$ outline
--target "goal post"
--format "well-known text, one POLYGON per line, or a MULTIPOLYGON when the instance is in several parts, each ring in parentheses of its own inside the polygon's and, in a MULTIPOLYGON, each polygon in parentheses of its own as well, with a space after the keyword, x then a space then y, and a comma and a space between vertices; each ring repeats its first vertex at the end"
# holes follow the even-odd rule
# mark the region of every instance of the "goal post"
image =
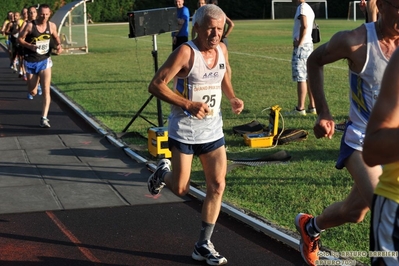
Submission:
POLYGON ((360 1, 350 1, 349 4, 348 11, 348 15, 347 20, 352 20, 353 17, 353 21, 355 21, 360 18, 361 19, 365 20, 365 15, 360 9, 360 5, 359 7, 360 1))
MULTIPOLYGON (((271 7, 271 16, 274 21, 275 18, 275 3, 291 3, 292 5, 292 0, 272 0, 271 7)), ((307 3, 319 3, 324 4, 324 7, 325 19, 328 19, 328 15, 327 0, 306 0, 307 3)), ((310 4, 311 6, 313 5, 311 4, 310 4)))

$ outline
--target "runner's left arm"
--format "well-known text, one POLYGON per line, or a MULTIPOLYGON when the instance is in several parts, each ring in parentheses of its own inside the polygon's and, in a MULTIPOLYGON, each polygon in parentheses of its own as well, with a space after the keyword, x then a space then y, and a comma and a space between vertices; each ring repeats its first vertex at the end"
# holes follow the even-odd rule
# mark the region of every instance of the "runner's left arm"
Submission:
POLYGON ((60 54, 62 52, 62 48, 61 41, 58 35, 56 25, 54 23, 50 22, 51 34, 55 41, 57 45, 56 44, 57 49, 57 53, 60 54))
POLYGON ((244 107, 244 102, 240 99, 235 96, 235 93, 231 82, 231 78, 228 73, 229 73, 228 69, 230 68, 228 57, 228 53, 225 44, 221 43, 219 44, 223 52, 225 58, 226 66, 226 72, 222 81, 222 90, 224 94, 229 100, 231 105, 232 111, 236 114, 240 114, 242 111, 244 107))

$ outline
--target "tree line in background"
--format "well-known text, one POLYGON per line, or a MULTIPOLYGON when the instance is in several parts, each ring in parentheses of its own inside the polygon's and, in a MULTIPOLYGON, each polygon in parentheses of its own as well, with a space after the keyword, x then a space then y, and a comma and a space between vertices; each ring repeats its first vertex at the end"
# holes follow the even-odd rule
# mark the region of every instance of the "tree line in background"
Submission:
MULTIPOLYGON (((93 21, 98 22, 120 22, 127 21, 127 13, 130 11, 151 9, 155 8, 170 7, 174 7, 174 0, 94 0, 94 3, 87 3, 87 12, 91 14, 93 21)), ((224 10, 228 17, 235 19, 271 19, 271 0, 219 0, 219 6, 224 10)), ((45 3, 49 5, 54 13, 61 7, 66 4, 75 1, 71 0, 44 0, 44 2, 40 2, 33 0, 2 0, 0 7, 0 12, 5 20, 8 11, 21 11, 23 7, 27 7, 41 3, 45 3)), ((330 1, 328 8, 328 14, 329 18, 346 18, 348 10, 349 1, 330 1)), ((280 6, 278 11, 286 14, 284 17, 288 18, 293 17, 295 8, 286 3, 280 6)), ((317 17, 324 18, 324 4, 308 3, 315 9, 317 17)), ((197 0, 185 0, 185 4, 189 9, 192 16, 197 7, 197 0)))

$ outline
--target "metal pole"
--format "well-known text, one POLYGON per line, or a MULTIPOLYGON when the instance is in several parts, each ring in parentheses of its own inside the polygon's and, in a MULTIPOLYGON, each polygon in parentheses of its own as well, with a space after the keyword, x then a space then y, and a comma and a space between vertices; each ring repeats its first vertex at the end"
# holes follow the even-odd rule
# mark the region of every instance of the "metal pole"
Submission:
POLYGON ((275 18, 274 9, 274 1, 272 1, 271 4, 272 20, 276 19, 275 18))
POLYGON ((354 1, 353 4, 354 19, 355 22, 356 20, 356 1, 354 1))
MULTIPOLYGON (((154 60, 154 64, 155 72, 159 71, 158 70, 158 59, 157 46, 157 42, 156 35, 153 35, 153 48, 154 46, 152 53, 154 60)), ((163 127, 164 126, 163 122, 162 107, 160 99, 157 98, 157 107, 158 123, 159 127, 163 127)))
MULTIPOLYGON (((123 130, 122 132, 126 132, 131 125, 136 119, 136 118, 140 116, 145 107, 147 106, 154 96, 155 95, 150 95, 150 96, 140 109, 131 120, 123 130)), ((155 72, 159 71, 158 70, 158 59, 157 46, 156 35, 153 35, 153 48, 152 55, 154 60, 154 64, 155 72)), ((159 128, 164 126, 163 121, 161 101, 157 98, 157 108, 158 120, 158 124, 159 128)), ((148 120, 145 121, 149 122, 148 120)), ((153 123, 150 124, 154 125, 153 123)))
POLYGON ((85 52, 88 53, 88 46, 87 29, 87 16, 86 1, 84 1, 84 28, 85 42, 84 46, 85 44, 85 52))
POLYGON ((324 2, 325 6, 325 16, 327 20, 328 18, 328 14, 327 1, 324 2))

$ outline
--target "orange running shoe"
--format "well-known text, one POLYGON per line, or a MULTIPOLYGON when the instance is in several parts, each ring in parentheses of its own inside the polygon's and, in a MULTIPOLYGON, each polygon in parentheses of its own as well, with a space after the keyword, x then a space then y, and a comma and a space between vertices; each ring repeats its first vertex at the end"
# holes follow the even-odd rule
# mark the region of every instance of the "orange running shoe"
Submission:
POLYGON ((306 262, 307 264, 312 266, 316 265, 316 261, 320 259, 318 255, 319 251, 319 243, 320 235, 314 238, 310 236, 309 235, 305 227, 306 225, 310 220, 313 216, 308 214, 300 213, 296 216, 295 221, 295 223, 297 231, 299 232, 301 236, 300 243, 300 248, 301 254, 303 258, 306 262))

